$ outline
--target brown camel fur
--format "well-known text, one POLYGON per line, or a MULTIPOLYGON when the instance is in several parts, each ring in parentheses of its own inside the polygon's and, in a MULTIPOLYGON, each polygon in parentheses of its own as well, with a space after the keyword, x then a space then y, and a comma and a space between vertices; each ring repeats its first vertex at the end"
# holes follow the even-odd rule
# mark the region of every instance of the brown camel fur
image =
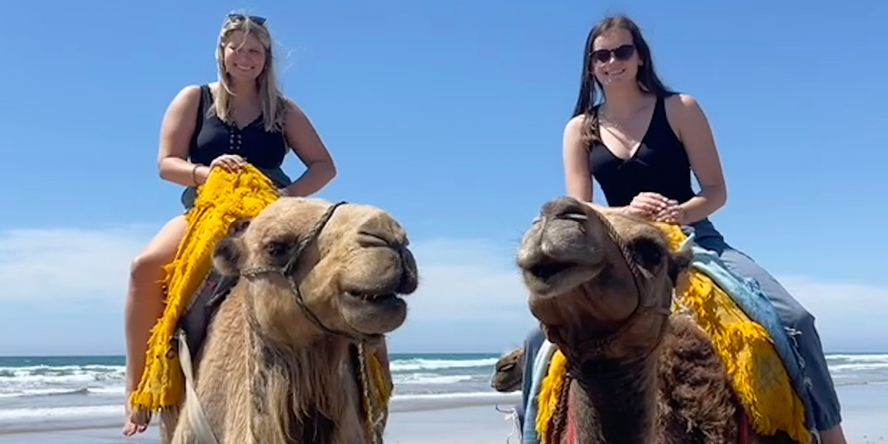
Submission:
MULTIPOLYGON (((556 412, 551 442, 564 444, 623 443, 737 443, 743 409, 710 339, 688 314, 669 313, 676 280, 689 263, 690 257, 670 252, 664 233, 650 222, 608 209, 600 212, 570 197, 548 201, 523 237, 516 259, 530 293, 528 305, 549 339, 564 353, 568 367, 567 398, 559 409, 567 408, 563 416, 556 412)), ((745 425, 751 443, 793 443, 783 431, 772 437, 758 436, 745 425)))
MULTIPOLYGON (((379 343, 405 321, 407 307, 401 296, 413 293, 417 287, 417 268, 404 229, 387 213, 371 206, 348 204, 337 207, 314 241, 308 243, 288 275, 271 272, 248 276, 248 271, 260 267, 282 268, 297 252, 297 243, 305 241, 331 204, 320 200, 289 197, 280 199, 261 212, 243 231, 219 241, 213 255, 214 267, 225 275, 241 275, 211 324, 199 361, 195 363, 196 392, 210 425, 220 444, 360 444, 372 442, 367 429, 361 394, 349 348, 353 342, 345 336, 364 335, 379 343), (300 308, 288 279, 297 284, 307 309, 316 316, 322 326, 338 334, 324 333, 300 308)), ((187 406, 181 409, 178 420, 167 415, 166 428, 174 427, 173 444, 198 443, 189 421, 187 406)), ((367 347, 367 355, 376 351, 375 347, 367 347)), ((186 404, 197 400, 185 398, 186 404)))
POLYGON ((522 369, 522 365, 524 357, 524 347, 522 346, 512 350, 500 358, 495 365, 494 373, 491 379, 491 385, 496 391, 506 393, 521 390, 523 373, 522 369))

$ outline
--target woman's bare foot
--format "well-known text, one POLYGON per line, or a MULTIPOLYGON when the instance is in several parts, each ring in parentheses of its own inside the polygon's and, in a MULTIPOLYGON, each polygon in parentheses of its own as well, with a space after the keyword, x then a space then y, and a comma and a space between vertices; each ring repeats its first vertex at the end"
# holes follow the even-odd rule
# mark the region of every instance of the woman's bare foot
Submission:
POLYGON ((125 414, 126 421, 123 428, 123 435, 128 437, 145 431, 151 419, 150 413, 140 409, 133 412, 129 406, 129 402, 126 402, 126 416, 125 414))

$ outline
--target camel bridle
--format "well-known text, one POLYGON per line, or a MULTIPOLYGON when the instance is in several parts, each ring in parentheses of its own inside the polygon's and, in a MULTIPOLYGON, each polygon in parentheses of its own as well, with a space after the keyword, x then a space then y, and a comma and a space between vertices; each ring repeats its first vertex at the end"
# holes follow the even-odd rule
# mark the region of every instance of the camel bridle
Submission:
POLYGON ((373 336, 360 333, 351 334, 328 328, 306 304, 301 289, 301 285, 295 281, 294 272, 300 258, 307 247, 318 239, 323 229, 332 217, 337 208, 347 203, 340 201, 328 207, 319 219, 314 224, 308 234, 300 239, 285 265, 280 267, 269 267, 271 266, 249 268, 241 271, 240 275, 248 279, 271 273, 282 276, 288 283, 295 300, 301 311, 312 324, 327 335, 338 336, 353 342, 363 342, 373 340, 373 336))
MULTIPOLYGON (((605 229, 608 240, 616 244, 620 251, 622 259, 630 271, 635 289, 639 296, 639 300, 634 309, 620 325, 617 329, 601 337, 583 341, 582 346, 586 356, 592 355, 601 356, 618 339, 633 327, 650 312, 664 316, 668 316, 672 313, 669 308, 670 298, 656 299, 646 301, 642 299, 643 289, 641 282, 644 278, 643 273, 633 259, 629 247, 608 219, 596 211, 592 211, 595 216, 605 229)), ((588 220, 588 216, 584 214, 567 214, 559 217, 584 222, 588 220)), ((556 337, 561 335, 558 331, 554 331, 556 337)))
POLYGON ((341 201, 329 206, 315 223, 307 235, 299 240, 293 252, 284 266, 280 267, 256 267, 242 270, 239 275, 248 279, 271 273, 279 275, 287 281, 296 302, 302 312, 311 323, 327 335, 341 337, 357 345, 359 381, 365 415, 364 420, 372 443, 377 444, 382 442, 382 431, 379 426, 385 414, 372 402, 370 394, 372 382, 367 365, 366 344, 380 339, 381 335, 369 335, 357 332, 351 334, 335 330, 326 326, 306 304, 301 289, 301 285, 295 281, 295 269, 301 256, 307 247, 318 239, 323 229, 332 217, 335 211, 347 202, 341 201))

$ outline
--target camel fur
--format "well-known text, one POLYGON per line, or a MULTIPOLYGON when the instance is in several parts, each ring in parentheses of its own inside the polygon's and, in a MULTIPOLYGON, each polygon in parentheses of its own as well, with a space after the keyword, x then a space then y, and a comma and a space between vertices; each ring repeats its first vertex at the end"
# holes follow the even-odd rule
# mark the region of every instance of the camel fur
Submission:
POLYGON ((523 238, 516 258, 529 294, 529 309, 539 321, 548 339, 558 347, 566 361, 567 376, 558 413, 540 442, 548 444, 643 443, 737 443, 742 433, 748 435, 750 443, 794 443, 782 430, 774 436, 758 436, 743 420, 743 408, 711 340, 688 313, 670 311, 674 287, 689 263, 689 253, 672 253, 663 232, 654 223, 610 209, 600 211, 567 196, 547 202, 523 238))
MULTIPOLYGON (((416 291, 418 274, 404 229, 387 213, 372 206, 349 204, 338 207, 315 240, 308 245, 297 259, 290 276, 273 273, 245 276, 241 273, 259 267, 283 267, 293 255, 298 242, 303 241, 331 204, 322 200, 286 197, 271 204, 240 231, 218 242, 212 259, 216 270, 225 275, 241 275, 210 325, 203 348, 195 364, 195 388, 198 399, 185 399, 185 404, 199 402, 219 443, 318 444, 359 444, 372 442, 364 409, 350 337, 360 335, 372 338, 365 355, 384 349, 384 335, 400 327, 406 318, 406 304, 402 297, 416 291), (310 321, 298 305, 288 278, 297 284, 305 304, 323 326, 339 334, 327 334, 310 321)), ((176 444, 198 443, 186 405, 176 413, 162 415, 165 442, 176 444)))

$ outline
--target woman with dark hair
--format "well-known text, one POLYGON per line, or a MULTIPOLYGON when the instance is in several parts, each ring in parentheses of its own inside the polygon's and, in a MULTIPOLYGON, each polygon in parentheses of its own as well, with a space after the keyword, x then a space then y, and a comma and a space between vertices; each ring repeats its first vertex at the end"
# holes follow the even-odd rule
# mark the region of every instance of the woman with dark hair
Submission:
POLYGON ((812 315, 794 299, 778 281, 748 256, 728 245, 708 217, 726 203, 726 187, 714 139, 704 112, 692 96, 670 91, 656 75, 649 47, 636 24, 626 16, 607 17, 590 31, 584 49, 581 86, 573 117, 564 129, 563 156, 566 187, 569 195, 592 206, 593 178, 599 182, 609 207, 655 221, 678 223, 693 230, 697 245, 715 252, 732 272, 757 281, 797 345, 811 400, 815 427, 825 444, 846 443, 841 427, 840 407, 812 315), (691 172, 697 177, 701 190, 697 194, 691 189, 691 172))

